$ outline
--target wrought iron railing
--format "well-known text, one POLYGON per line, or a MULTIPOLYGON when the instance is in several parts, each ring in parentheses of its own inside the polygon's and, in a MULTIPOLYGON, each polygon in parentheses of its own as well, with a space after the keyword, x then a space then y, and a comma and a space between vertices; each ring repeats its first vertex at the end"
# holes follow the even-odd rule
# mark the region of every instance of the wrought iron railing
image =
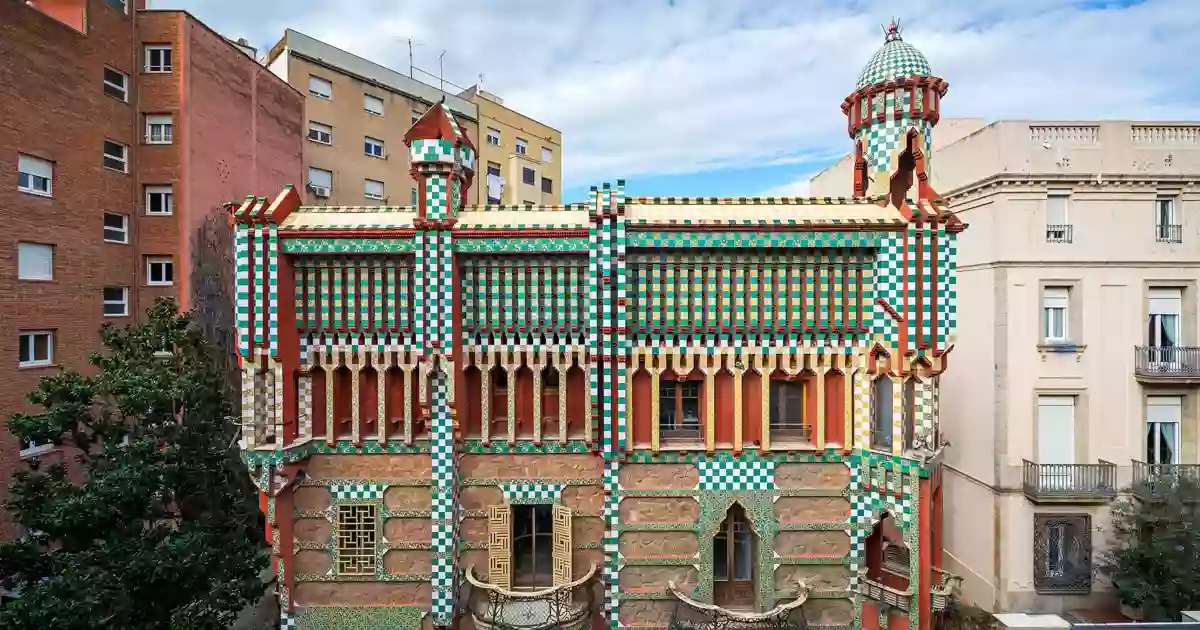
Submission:
POLYGON ((533 591, 514 591, 481 581, 474 576, 473 566, 466 570, 466 591, 460 599, 466 604, 462 612, 471 614, 476 628, 480 630, 578 630, 590 626, 597 594, 593 587, 597 567, 594 563, 583 576, 573 582, 545 589, 533 591))
POLYGON ((1156 242, 1171 243, 1182 243, 1182 224, 1159 224, 1155 226, 1155 236, 1156 242))
POLYGON ((1046 227, 1046 242, 1053 243, 1071 243, 1073 240, 1073 225, 1069 224, 1048 224, 1046 227))
POLYGON ((1140 377, 1157 378, 1200 378, 1200 347, 1166 346, 1136 346, 1135 351, 1135 374, 1140 377))
POLYGON ((796 589, 797 598, 790 602, 778 605, 769 611, 761 613, 744 612, 728 610, 716 605, 700 602, 679 591, 673 581, 668 583, 668 591, 678 599, 668 630, 806 630, 808 626, 802 606, 808 598, 809 590, 802 581, 796 589))
POLYGON ((1152 464, 1132 459, 1133 478, 1131 491, 1135 494, 1144 498, 1159 498, 1164 496, 1170 489, 1178 486, 1182 483, 1196 487, 1200 487, 1200 465, 1194 464, 1152 464))
POLYGON ((960 586, 962 581, 961 577, 950 573, 941 569, 933 568, 935 583, 931 591, 932 611, 937 612, 945 610, 960 586))
POLYGON ((858 593, 868 598, 895 608, 908 610, 913 596, 912 588, 901 590, 893 588, 876 581, 863 577, 858 581, 858 593))
POLYGON ((1039 464, 1023 459, 1023 490, 1026 495, 1035 500, 1106 500, 1116 496, 1116 465, 1100 459, 1098 464, 1039 464))

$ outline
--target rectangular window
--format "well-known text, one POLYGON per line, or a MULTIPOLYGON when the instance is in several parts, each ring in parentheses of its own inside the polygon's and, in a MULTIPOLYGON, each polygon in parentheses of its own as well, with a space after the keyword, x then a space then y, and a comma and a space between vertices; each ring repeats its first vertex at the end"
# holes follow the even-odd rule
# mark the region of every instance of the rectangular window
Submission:
POLYGON ((411 124, 416 124, 424 114, 421 111, 414 109, 411 112, 411 124))
POLYGON ((1038 481, 1041 488, 1050 490, 1069 489, 1075 482, 1075 477, 1070 465, 1075 464, 1075 431, 1074 416, 1075 400, 1074 396, 1040 395, 1037 399, 1037 421, 1036 434, 1038 463, 1041 477, 1038 481))
POLYGON ((116 70, 106 67, 103 69, 103 90, 105 94, 123 102, 127 102, 128 96, 128 76, 116 70))
POLYGON ((1043 338, 1046 343, 1058 343, 1065 342, 1068 338, 1068 323, 1069 287, 1045 287, 1043 291, 1043 313, 1044 325, 1043 338))
POLYGON ((1182 305, 1182 289, 1176 288, 1150 288, 1148 299, 1148 312, 1149 318, 1148 325, 1147 346, 1166 349, 1177 347, 1180 336, 1180 324, 1182 305))
POLYGON ((367 198, 378 200, 384 199, 385 195, 385 186, 383 182, 369 179, 365 179, 364 182, 365 191, 364 193, 367 198))
POLYGON ((488 126, 487 131, 486 142, 491 145, 496 146, 500 146, 501 142, 501 134, 500 130, 488 126))
POLYGON ((549 194, 553 194, 553 181, 549 178, 543 176, 541 183, 541 189, 542 193, 549 194))
POLYGON ((1048 193, 1045 205, 1046 233, 1046 242, 1072 242, 1072 231, 1068 214, 1069 191, 1059 191, 1053 190, 1048 193))
POLYGON ((1182 226, 1177 213, 1177 201, 1175 196, 1160 194, 1155 200, 1155 216, 1156 226, 1155 233, 1156 241, 1161 242, 1177 243, 1182 242, 1182 226))
POLYGON ((526 140, 518 137, 516 140, 516 153, 521 154, 527 154, 527 146, 528 144, 526 140))
POLYGON ((145 141, 149 144, 171 144, 173 137, 173 123, 171 115, 147 115, 145 118, 146 125, 145 134, 145 141))
POLYGON ((170 73, 172 70, 172 48, 168 45, 148 45, 144 47, 145 57, 145 72, 152 73, 170 73))
POLYGON ((371 115, 382 116, 384 115, 384 103, 383 99, 369 94, 364 94, 364 111, 371 115))
POLYGON ((384 141, 370 137, 364 137, 364 150, 366 154, 370 156, 382 158, 385 156, 384 149, 384 141))
POLYGON ((1146 463, 1158 465, 1170 465, 1182 463, 1179 451, 1180 441, 1180 428, 1182 417, 1182 396, 1149 396, 1146 400, 1146 463))
POLYGON ((337 567, 339 575, 375 575, 376 566, 377 510, 374 504, 338 505, 337 552, 337 567))
POLYGON ((148 286, 171 286, 173 283, 173 261, 171 257, 167 256, 146 256, 146 277, 148 286))
POLYGON ((543 163, 553 163, 553 153, 551 149, 542 147, 541 152, 541 159, 543 163))
POLYGON ((104 216, 103 238, 105 242, 124 244, 128 244, 128 218, 126 215, 106 212, 104 216))
POLYGON ((128 14, 127 4, 126 0, 105 0, 105 3, 114 8, 124 13, 128 14))
POLYGON ((19 173, 18 184, 18 190, 29 193, 51 197, 53 189, 53 177, 54 163, 47 160, 24 154, 18 154, 18 169, 19 173))
POLYGON ((879 450, 891 451, 893 443, 894 419, 893 381, 889 376, 885 375, 874 380, 872 386, 872 397, 871 401, 872 415, 871 448, 879 450))
POLYGON ((1034 526, 1034 584, 1036 592, 1051 594, 1088 593, 1093 579, 1090 516, 1085 514, 1036 514, 1034 526))
POLYGON ((499 177, 500 175, 500 165, 496 163, 492 162, 487 162, 487 175, 499 177))
POLYGON ((328 145, 332 143, 332 127, 313 121, 309 121, 308 140, 328 145))
POLYGON ((164 216, 173 214, 173 188, 169 185, 149 185, 145 187, 145 202, 146 214, 151 215, 159 215, 164 216))
POLYGON ((53 280, 54 274, 54 245, 22 242, 18 244, 18 280, 33 280, 44 281, 53 280))
POLYGON ((107 140, 103 142, 103 166, 108 169, 124 173, 127 172, 128 160, 128 147, 123 144, 107 140))
POLYGON ((310 75, 309 79, 308 90, 309 94, 316 97, 326 99, 331 99, 332 93, 332 85, 329 80, 316 76, 310 75))
POLYGON ((795 381, 771 380, 770 385, 770 407, 769 425, 772 439, 810 440, 810 436, 805 417, 804 383, 795 381))
POLYGON ((702 435, 699 417, 700 383, 696 381, 661 381, 660 386, 659 417, 660 439, 698 439, 702 435))
POLYGON ((128 305, 129 289, 126 287, 103 287, 103 315, 107 317, 119 317, 128 316, 128 305))
POLYGON ((523 167, 522 172, 522 179, 524 184, 530 185, 534 185, 536 182, 536 173, 532 168, 523 167))
POLYGON ((31 331, 20 333, 18 367, 29 367, 45 366, 53 364, 54 336, 53 331, 31 331))
POLYGON ((553 583, 552 561, 554 524, 551 504, 538 504, 534 505, 512 505, 512 532, 513 573, 512 582, 513 587, 534 589, 551 587, 553 583))
POLYGON ((309 167, 308 172, 308 178, 310 187, 318 187, 323 188, 328 191, 332 189, 332 172, 327 170, 321 169, 314 167, 309 167))

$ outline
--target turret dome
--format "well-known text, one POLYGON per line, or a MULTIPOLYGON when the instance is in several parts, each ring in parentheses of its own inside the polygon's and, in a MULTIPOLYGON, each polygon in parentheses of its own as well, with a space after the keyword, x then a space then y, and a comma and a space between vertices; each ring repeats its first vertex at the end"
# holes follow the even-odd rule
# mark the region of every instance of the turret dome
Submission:
POLYGON ((856 85, 857 90, 866 86, 886 82, 890 80, 907 78, 915 75, 924 76, 932 75, 928 61, 922 53, 901 38, 899 24, 894 21, 886 28, 885 43, 870 59, 862 71, 856 85))

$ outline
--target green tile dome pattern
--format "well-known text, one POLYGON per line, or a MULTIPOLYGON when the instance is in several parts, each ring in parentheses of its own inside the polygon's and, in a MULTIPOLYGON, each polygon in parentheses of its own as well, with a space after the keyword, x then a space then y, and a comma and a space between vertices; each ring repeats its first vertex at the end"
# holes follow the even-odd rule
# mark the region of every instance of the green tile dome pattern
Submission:
POLYGON ((931 75, 931 69, 924 55, 914 47, 901 39, 898 30, 889 30, 884 44, 870 59, 861 73, 855 89, 900 78, 905 78, 915 75, 926 76, 931 75))

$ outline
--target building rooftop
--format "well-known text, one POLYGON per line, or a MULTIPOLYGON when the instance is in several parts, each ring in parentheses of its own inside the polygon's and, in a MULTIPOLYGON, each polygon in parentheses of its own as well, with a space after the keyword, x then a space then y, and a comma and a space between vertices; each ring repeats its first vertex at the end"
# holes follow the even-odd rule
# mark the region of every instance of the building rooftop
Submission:
POLYGON ((894 21, 885 29, 886 34, 883 46, 874 53, 863 69, 857 82, 856 89, 896 79, 907 78, 913 76, 930 76, 931 71, 928 61, 920 51, 902 39, 898 22, 894 21))

